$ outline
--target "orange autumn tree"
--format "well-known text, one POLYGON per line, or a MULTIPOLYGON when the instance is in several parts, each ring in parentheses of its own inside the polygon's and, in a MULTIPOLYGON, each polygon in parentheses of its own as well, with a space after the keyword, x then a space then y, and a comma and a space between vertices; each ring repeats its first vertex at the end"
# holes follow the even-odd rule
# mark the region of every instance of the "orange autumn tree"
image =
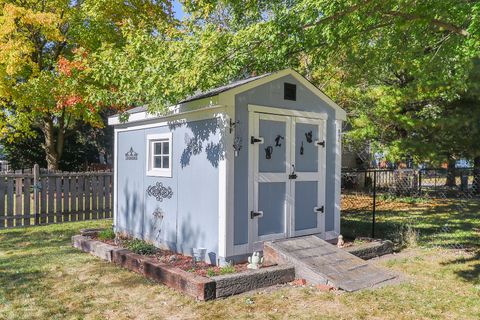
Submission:
POLYGON ((43 135, 43 146, 49 170, 57 170, 62 157, 66 136, 74 134, 79 126, 86 123, 90 125, 100 127, 104 125, 101 118, 101 113, 109 109, 124 110, 125 106, 118 103, 114 106, 99 101, 95 91, 99 90, 103 93, 116 90, 96 81, 90 70, 90 61, 92 54, 97 54, 106 48, 121 48, 125 42, 125 29, 161 33, 175 25, 170 1, 140 0, 125 1, 117 0, 100 0, 6 1, 0 0, 0 138, 11 141, 16 139, 35 135, 39 128, 43 135))

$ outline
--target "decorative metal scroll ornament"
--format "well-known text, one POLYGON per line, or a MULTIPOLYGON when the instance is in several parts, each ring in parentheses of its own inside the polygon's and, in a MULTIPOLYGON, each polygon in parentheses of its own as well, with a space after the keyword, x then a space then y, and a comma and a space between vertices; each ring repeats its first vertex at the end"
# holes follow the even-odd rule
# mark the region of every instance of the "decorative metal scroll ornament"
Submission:
POLYGON ((312 131, 308 131, 310 132, 305 133, 306 139, 308 143, 312 143, 313 139, 313 135, 312 131))
POLYGON ((271 159, 272 154, 273 152, 273 148, 272 146, 268 146, 266 149, 265 147, 266 159, 271 159))
POLYGON ((172 187, 167 187, 163 186, 163 183, 159 182, 158 182, 154 185, 152 185, 147 188, 147 195, 150 196, 155 197, 157 201, 163 202, 163 199, 169 199, 173 196, 173 192, 171 188, 172 187))
POLYGON ((160 208, 156 208, 154 212, 151 214, 157 219, 163 219, 164 215, 164 213, 162 209, 160 208))
POLYGON ((235 137, 233 145, 234 150, 234 154, 236 158, 237 157, 239 153, 239 152, 242 148, 242 138, 240 137, 235 137))
POLYGON ((133 149, 133 147, 131 147, 129 151, 125 154, 125 160, 137 160, 138 158, 138 153, 136 153, 133 149))
POLYGON ((275 139, 275 146, 277 147, 281 147, 282 143, 281 145, 281 140, 284 140, 284 137, 280 135, 277 135, 275 139))

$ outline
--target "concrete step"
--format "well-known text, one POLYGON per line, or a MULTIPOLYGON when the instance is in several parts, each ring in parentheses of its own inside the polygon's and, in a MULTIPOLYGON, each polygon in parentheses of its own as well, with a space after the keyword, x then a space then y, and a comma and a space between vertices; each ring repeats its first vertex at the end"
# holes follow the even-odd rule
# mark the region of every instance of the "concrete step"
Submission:
POLYGON ((264 247, 264 263, 269 264, 277 264, 290 263, 295 266, 296 277, 305 279, 309 284, 326 284, 349 292, 372 287, 389 280, 393 279, 397 276, 390 273, 386 270, 372 265, 368 262, 357 257, 317 237, 318 236, 308 236, 265 242, 264 247))

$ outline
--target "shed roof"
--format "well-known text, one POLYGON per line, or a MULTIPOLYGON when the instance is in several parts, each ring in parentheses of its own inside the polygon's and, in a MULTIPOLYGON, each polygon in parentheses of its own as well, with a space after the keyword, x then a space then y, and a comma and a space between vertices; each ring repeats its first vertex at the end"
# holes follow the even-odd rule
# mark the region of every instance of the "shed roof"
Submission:
MULTIPOLYGON (((203 92, 199 91, 179 102, 179 104, 201 99, 209 97, 215 96, 221 93, 248 83, 267 76, 273 73, 267 73, 257 76, 252 76, 244 79, 233 81, 223 86, 211 89, 203 92)), ((141 112, 147 111, 147 106, 139 106, 128 110, 127 112, 131 114, 141 112)))
MULTIPOLYGON (((257 83, 259 85, 265 82, 290 74, 336 110, 336 117, 341 120, 345 120, 346 116, 345 111, 338 106, 335 102, 300 74, 294 70, 289 68, 280 71, 263 74, 258 76, 254 76, 239 80, 234 81, 222 86, 203 92, 198 92, 187 98, 179 102, 177 106, 181 104, 187 103, 205 98, 217 96, 224 92, 232 90, 235 94, 244 90, 247 90, 257 83)), ((126 111, 130 114, 134 114, 137 116, 134 121, 140 121, 148 119, 167 117, 170 115, 168 114, 163 115, 157 114, 150 114, 148 110, 147 106, 139 106, 126 111)), ((114 125, 121 124, 118 114, 109 117, 109 124, 114 125)), ((176 114, 181 114, 181 112, 176 114)))

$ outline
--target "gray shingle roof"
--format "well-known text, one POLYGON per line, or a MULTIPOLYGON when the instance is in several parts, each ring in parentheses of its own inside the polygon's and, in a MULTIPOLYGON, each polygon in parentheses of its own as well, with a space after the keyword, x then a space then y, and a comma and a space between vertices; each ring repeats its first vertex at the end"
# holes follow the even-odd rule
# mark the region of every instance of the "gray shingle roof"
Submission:
POLYGON ((180 102, 181 103, 183 103, 200 99, 209 97, 214 96, 234 88, 262 78, 267 76, 271 74, 272 73, 267 73, 265 74, 251 77, 244 79, 231 82, 229 84, 209 90, 205 92, 200 92, 193 95, 180 102))
POLYGON ((146 106, 138 106, 140 107, 135 107, 131 109, 127 110, 127 112, 131 114, 145 111, 147 110, 146 106))
MULTIPOLYGON (((221 93, 229 90, 234 88, 262 78, 272 74, 273 73, 267 73, 257 76, 255 76, 244 79, 231 82, 229 84, 212 89, 204 92, 200 92, 196 93, 189 97, 179 102, 180 103, 184 103, 205 98, 215 96, 221 93)), ((147 110, 147 106, 138 106, 140 107, 135 107, 127 111, 131 114, 136 113, 143 112, 147 110)))

